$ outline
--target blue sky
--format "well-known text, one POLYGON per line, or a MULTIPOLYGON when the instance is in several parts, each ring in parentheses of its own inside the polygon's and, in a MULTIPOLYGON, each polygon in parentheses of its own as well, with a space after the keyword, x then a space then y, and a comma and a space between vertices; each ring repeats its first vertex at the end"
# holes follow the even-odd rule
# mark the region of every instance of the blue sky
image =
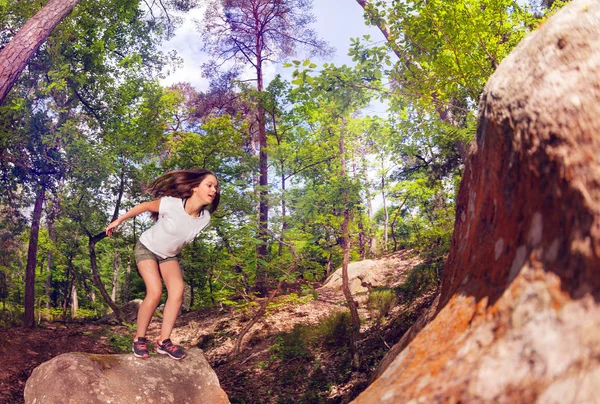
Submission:
MULTIPOLYGON (((317 20, 313 27, 323 40, 328 41, 330 45, 336 48, 335 55, 328 60, 311 59, 317 64, 332 62, 338 65, 353 63, 347 55, 350 44, 350 38, 359 37, 369 34, 373 40, 383 40, 383 36, 376 28, 364 26, 363 10, 355 0, 314 0, 313 7, 313 13, 317 20)), ((201 77, 200 65, 208 60, 208 56, 200 51, 199 35, 196 31, 193 19, 202 20, 202 10, 195 10, 187 15, 185 22, 171 41, 165 43, 163 47, 165 51, 176 50, 179 56, 183 61, 183 65, 172 74, 162 81, 165 86, 178 82, 190 82, 198 91, 207 90, 207 81, 201 77)), ((286 77, 291 73, 291 69, 284 69, 280 66, 267 66, 265 77, 267 83, 277 72, 286 77)))

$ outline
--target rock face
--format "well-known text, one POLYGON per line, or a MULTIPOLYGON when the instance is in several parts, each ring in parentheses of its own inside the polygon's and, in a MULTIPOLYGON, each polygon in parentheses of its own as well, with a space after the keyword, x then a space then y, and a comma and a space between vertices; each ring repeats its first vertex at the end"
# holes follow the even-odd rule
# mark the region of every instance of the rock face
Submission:
POLYGON ((375 382, 356 399, 356 403, 439 402, 489 402, 600 403, 600 161, 600 0, 575 0, 519 45, 503 62, 487 84, 480 105, 480 118, 476 142, 472 145, 459 192, 456 221, 451 250, 445 270, 440 300, 433 313, 433 318, 419 333, 401 341, 404 347, 375 382))
POLYGON ((221 388, 216 375, 207 362, 201 350, 194 348, 186 351, 187 357, 179 362, 161 355, 153 355, 145 360, 139 359, 130 354, 114 355, 100 355, 81 353, 62 354, 38 366, 27 381, 25 389, 25 403, 47 404, 78 403, 92 404, 97 403, 129 404, 136 403, 177 403, 212 404, 229 403, 227 396, 221 388))

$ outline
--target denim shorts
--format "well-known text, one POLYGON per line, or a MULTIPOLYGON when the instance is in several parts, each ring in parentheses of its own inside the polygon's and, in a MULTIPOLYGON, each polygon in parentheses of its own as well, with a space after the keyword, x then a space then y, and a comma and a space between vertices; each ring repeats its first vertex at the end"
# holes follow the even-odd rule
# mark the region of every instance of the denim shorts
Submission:
POLYGON ((173 257, 169 257, 162 259, 158 257, 158 256, 147 248, 138 240, 135 246, 134 250, 135 260, 138 265, 141 261, 148 260, 152 260, 158 263, 158 264, 169 261, 178 261, 178 255, 173 257))

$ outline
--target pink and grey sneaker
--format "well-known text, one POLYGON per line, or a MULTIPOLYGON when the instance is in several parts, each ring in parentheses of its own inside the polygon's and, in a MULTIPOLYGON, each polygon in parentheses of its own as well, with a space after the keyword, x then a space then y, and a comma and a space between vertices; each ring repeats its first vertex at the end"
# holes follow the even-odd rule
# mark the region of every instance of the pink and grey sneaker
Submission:
POLYGON ((147 348, 146 342, 146 338, 144 337, 138 337, 137 339, 133 341, 133 352, 135 357, 141 358, 145 359, 149 357, 149 352, 147 348))
POLYGON ((174 345, 170 339, 167 339, 163 341, 159 339, 157 342, 157 353, 162 354, 166 354, 173 359, 178 360, 185 358, 185 354, 181 347, 174 345))

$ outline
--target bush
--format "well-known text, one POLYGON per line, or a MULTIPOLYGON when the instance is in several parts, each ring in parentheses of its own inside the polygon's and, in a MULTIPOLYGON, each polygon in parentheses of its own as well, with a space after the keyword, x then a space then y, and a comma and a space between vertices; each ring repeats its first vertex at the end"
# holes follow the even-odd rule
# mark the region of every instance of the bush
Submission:
POLYGON ((393 306, 396 300, 396 295, 394 291, 390 289, 384 289, 382 290, 374 290, 370 292, 367 303, 367 307, 371 314, 374 319, 378 322, 389 313, 390 310, 393 306))
POLYGON ((273 353, 272 357, 281 360, 288 360, 293 358, 309 356, 309 349, 311 329, 307 326, 299 324, 296 324, 291 332, 287 334, 282 334, 275 339, 275 344, 269 348, 273 353))
POLYGON ((315 330, 315 338, 323 342, 324 346, 330 349, 333 348, 339 348, 348 346, 350 341, 351 332, 350 315, 349 311, 343 311, 341 312, 337 312, 322 321, 315 330))
POLYGON ((127 353, 131 352, 132 342, 133 344, 133 338, 129 336, 123 336, 115 332, 111 332, 108 339, 108 343, 112 349, 116 352, 121 353, 127 353))
POLYGON ((439 260, 437 261, 423 263, 414 267, 410 272, 404 283, 397 288, 398 294, 403 296, 403 298, 409 301, 433 291, 439 287, 441 269, 443 266, 443 262, 439 260))

